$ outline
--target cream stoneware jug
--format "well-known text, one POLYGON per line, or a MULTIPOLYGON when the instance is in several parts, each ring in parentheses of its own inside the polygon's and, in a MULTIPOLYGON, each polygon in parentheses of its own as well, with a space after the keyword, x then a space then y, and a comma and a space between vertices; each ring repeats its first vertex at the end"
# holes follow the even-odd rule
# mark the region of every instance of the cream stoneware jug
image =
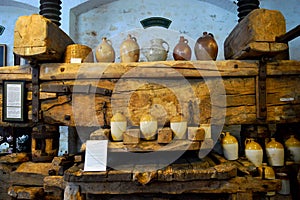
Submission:
POLYGON ((102 42, 97 46, 95 55, 98 62, 114 62, 115 60, 115 52, 112 46, 112 44, 110 40, 109 40, 105 37, 103 37, 102 40, 102 42))
POLYGON ((249 161, 251 161, 256 167, 260 167, 262 165, 263 157, 263 150, 259 143, 255 142, 253 138, 249 138, 251 139, 246 139, 245 144, 245 154, 249 161))
POLYGON ((283 145, 275 140, 275 138, 271 138, 271 141, 266 144, 266 152, 269 164, 272 166, 284 166, 284 149, 283 145))
POLYGON ((137 42, 137 39, 130 34, 128 34, 127 37, 127 39, 123 41, 120 47, 120 54, 121 62, 137 62, 139 61, 140 53, 140 48, 137 42))
POLYGON ((156 118, 150 114, 148 113, 147 113, 143 115, 142 116, 140 119, 140 128, 143 138, 143 139, 148 140, 154 140, 156 138, 156 134, 158 126, 158 123, 156 118))
POLYGON ((112 116, 110 123, 111 127, 111 132, 112 140, 115 141, 122 141, 123 139, 123 133, 126 131, 127 127, 127 120, 125 116, 120 112, 118 112, 112 116))
POLYGON ((177 139, 184 139, 186 138, 187 122, 187 121, 182 114, 179 114, 175 116, 170 120, 170 127, 172 130, 174 134, 174 138, 177 139))
POLYGON ((285 141, 285 145, 291 156, 291 157, 295 163, 300 164, 300 141, 296 139, 294 135, 291 135, 288 140, 285 141))
POLYGON ((227 160, 234 160, 238 159, 238 143, 237 139, 228 132, 224 133, 221 133, 221 136, 223 136, 221 140, 221 145, 223 150, 224 156, 227 160))

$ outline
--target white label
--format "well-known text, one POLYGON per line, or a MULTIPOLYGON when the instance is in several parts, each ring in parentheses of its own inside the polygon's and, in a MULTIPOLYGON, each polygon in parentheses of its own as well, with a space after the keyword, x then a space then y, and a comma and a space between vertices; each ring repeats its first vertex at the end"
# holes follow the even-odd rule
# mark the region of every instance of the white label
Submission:
POLYGON ((292 101, 296 100, 295 99, 291 97, 292 98, 280 98, 280 101, 285 102, 292 101))
POLYGON ((71 58, 70 61, 70 63, 81 63, 82 61, 82 59, 80 58, 71 58))
POLYGON ((106 171, 107 159, 107 152, 108 140, 87 140, 86 143, 86 150, 84 166, 84 171, 106 171))

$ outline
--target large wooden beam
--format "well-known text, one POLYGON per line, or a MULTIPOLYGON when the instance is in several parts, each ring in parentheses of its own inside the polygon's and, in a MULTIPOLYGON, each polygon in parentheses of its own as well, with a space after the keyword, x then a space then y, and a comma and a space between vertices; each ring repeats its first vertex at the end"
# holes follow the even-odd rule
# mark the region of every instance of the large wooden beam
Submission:
MULTIPOLYGON (((73 126, 98 126, 104 124, 104 102, 108 108, 105 112, 108 124, 113 112, 117 110, 124 111, 130 125, 138 126, 141 115, 150 109, 158 118, 159 123, 167 122, 179 112, 186 113, 187 120, 193 119, 194 123, 207 124, 211 123, 212 115, 212 108, 225 108, 225 124, 247 124, 260 123, 256 117, 256 81, 258 74, 259 63, 255 61, 245 61, 229 60, 212 62, 200 61, 191 61, 185 62, 171 61, 147 63, 84 63, 80 64, 54 63, 41 65, 40 82, 40 91, 41 109, 44 122, 51 124, 73 126), (193 95, 198 101, 189 103, 193 95), (104 94, 106 90, 112 92, 112 96, 104 94), (199 112, 189 112, 190 107, 199 112), (225 97, 222 101, 218 97, 225 97), (186 81, 183 85, 181 81, 186 81), (224 90, 220 90, 222 86, 224 90)), ((267 123, 285 123, 300 122, 300 101, 299 97, 300 91, 296 88, 300 88, 300 61, 279 61, 267 63, 267 77, 266 81, 267 103, 267 123)), ((30 96, 32 91, 29 77, 30 67, 21 69, 16 66, 13 71, 17 72, 20 80, 22 75, 27 80, 29 117, 31 108, 30 96)), ((0 68, 0 77, 5 75, 6 80, 15 80, 15 76, 10 76, 9 67, 0 68)), ((21 126, 25 124, 4 123, 1 119, 0 124, 4 126, 10 125, 15 126, 21 126)), ((214 114, 217 119, 223 116, 218 112, 214 114)), ((3 101, 0 93, 0 103, 3 101)))
POLYGON ((288 45, 285 43, 281 43, 275 42, 276 37, 280 36, 286 33, 286 28, 284 16, 280 12, 275 10, 260 9, 256 9, 251 12, 242 20, 236 26, 229 35, 226 39, 224 43, 224 49, 225 59, 252 59, 258 58, 262 56, 274 56, 284 52, 288 50, 288 45))
POLYGON ((14 53, 26 59, 32 60, 43 61, 54 61, 61 62, 67 46, 74 43, 72 39, 55 24, 48 19, 42 16, 43 15, 34 14, 29 16, 23 16, 19 17, 15 24, 14 35, 14 53))

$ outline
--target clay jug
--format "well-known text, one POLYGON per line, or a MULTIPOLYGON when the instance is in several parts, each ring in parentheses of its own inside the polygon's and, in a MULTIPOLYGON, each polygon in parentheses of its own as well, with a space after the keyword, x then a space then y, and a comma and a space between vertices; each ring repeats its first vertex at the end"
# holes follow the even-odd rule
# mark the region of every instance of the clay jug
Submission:
POLYGON ((275 138, 271 138, 271 141, 266 144, 266 152, 269 164, 272 166, 284 166, 284 149, 283 145, 275 140, 275 138))
POLYGON ((188 44, 188 40, 186 39, 182 36, 180 36, 179 42, 177 44, 174 48, 173 52, 173 56, 174 60, 190 60, 191 58, 192 52, 190 46, 188 44))
POLYGON ((162 39, 156 38, 158 39, 154 39, 150 40, 151 45, 150 48, 148 48, 144 49, 143 53, 148 61, 164 61, 168 58, 167 57, 169 50, 169 44, 165 41, 162 39), (164 46, 165 44, 165 48, 164 46))
MULTIPOLYGON (((267 163, 262 163, 262 166, 261 166, 257 168, 259 173, 259 176, 263 179, 272 180, 276 178, 274 169, 270 166, 267 165, 267 163)), ((273 196, 277 193, 274 191, 268 191, 266 194, 266 196, 273 196)))
POLYGON ((156 118, 150 114, 148 113, 147 113, 143 115, 142 116, 140 119, 140 128, 143 138, 143 139, 148 140, 154 140, 156 137, 156 132, 158 127, 158 123, 156 118))
POLYGON ((187 122, 187 121, 182 114, 179 114, 175 116, 170 120, 170 127, 172 130, 174 134, 174 138, 177 139, 186 139, 187 122))
POLYGON ((214 38, 213 34, 205 32, 203 32, 203 36, 199 37, 196 42, 194 47, 195 55, 198 61, 199 60, 216 60, 218 52, 218 46, 214 38))
POLYGON ((111 132, 112 140, 115 141, 122 141, 123 139, 123 134, 126 130, 127 126, 127 122, 126 117, 120 112, 118 112, 112 116, 110 123, 111 127, 111 132))
POLYGON ((296 139, 294 135, 291 135, 288 140, 285 141, 285 145, 291 156, 291 157, 295 163, 300 164, 300 141, 296 139))
POLYGON ((228 132, 224 133, 220 133, 222 134, 220 135, 224 137, 221 140, 221 145, 223 150, 224 156, 227 160, 234 160, 238 159, 238 143, 237 139, 228 132))
POLYGON ((270 166, 267 165, 267 163, 262 163, 262 166, 258 167, 258 171, 261 178, 266 179, 275 179, 275 173, 274 169, 270 166))
POLYGON ((140 48, 135 37, 134 37, 129 34, 128 33, 127 39, 123 41, 120 47, 120 54, 121 62, 137 62, 139 61, 140 53, 140 48))
POLYGON ((256 142, 255 142, 253 138, 249 138, 251 139, 246 139, 245 144, 245 154, 249 161, 251 161, 256 167, 260 167, 262 165, 263 157, 263 150, 261 146, 256 142))
POLYGON ((105 37, 103 37, 102 40, 102 42, 97 46, 96 51, 96 60, 99 62, 114 62, 115 60, 115 52, 112 46, 112 44, 110 40, 109 40, 105 37))

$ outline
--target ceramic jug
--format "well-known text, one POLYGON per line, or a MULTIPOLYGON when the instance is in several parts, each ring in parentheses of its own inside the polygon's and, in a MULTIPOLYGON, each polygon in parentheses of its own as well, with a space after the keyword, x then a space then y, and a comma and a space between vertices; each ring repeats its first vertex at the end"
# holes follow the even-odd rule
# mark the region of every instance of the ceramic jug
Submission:
POLYGON ((169 50, 169 44, 165 41, 163 39, 157 38, 158 39, 154 39, 150 40, 151 45, 150 48, 148 48, 144 49, 143 53, 148 61, 164 61, 168 58, 167 57, 169 50))
MULTIPOLYGON (((257 168, 259 173, 259 176, 263 179, 272 180, 276 178, 274 169, 270 166, 267 165, 267 163, 262 163, 262 166, 261 166, 257 168)), ((266 196, 273 196, 277 193, 274 191, 268 191, 266 194, 266 196)))
POLYGON ((185 36, 180 36, 179 42, 177 44, 174 48, 173 52, 173 56, 174 60, 190 60, 191 58, 192 53, 191 50, 190 46, 188 44, 188 40, 183 37, 185 36))
POLYGON ((300 164, 300 141, 296 139, 294 135, 291 135, 288 140, 285 141, 285 145, 291 156, 291 157, 295 163, 300 164))
POLYGON ((275 138, 271 138, 271 141, 266 144, 266 152, 269 164, 272 166, 284 166, 284 149, 283 145, 275 140, 275 138))
POLYGON ((262 165, 263 157, 263 150, 259 143, 255 142, 253 138, 249 138, 251 139, 246 139, 245 144, 245 154, 249 161, 251 161, 256 167, 260 167, 262 165))
POLYGON ((110 40, 109 40, 105 37, 103 37, 102 40, 102 42, 97 46, 95 55, 98 62, 114 62, 115 60, 115 52, 112 46, 112 44, 110 40))
POLYGON ((203 35, 197 39, 197 40, 194 47, 195 55, 198 61, 199 60, 216 60, 218 52, 218 47, 217 43, 214 38, 213 34, 205 32, 203 32, 203 35))
POLYGON ((147 113, 143 115, 142 116, 140 119, 140 128, 143 138, 143 139, 148 140, 154 140, 156 137, 156 132, 158 127, 158 123, 156 118, 150 114, 148 113, 147 113))
POLYGON ((137 62, 139 61, 140 53, 140 48, 137 42, 137 39, 129 34, 128 33, 127 39, 123 41, 120 47, 120 54, 121 62, 137 62))
POLYGON ((223 150, 224 156, 227 160, 234 160, 238 159, 238 143, 237 139, 228 132, 224 133, 220 133, 222 134, 220 135, 224 137, 221 140, 221 145, 223 150))
POLYGON ((110 123, 111 127, 111 132, 112 140, 115 141, 122 141, 123 139, 123 133, 126 131, 127 127, 127 122, 126 117, 120 112, 118 112, 112 116, 110 123))
POLYGON ((172 130, 174 134, 174 138, 177 139, 184 139, 186 138, 187 122, 187 121, 182 114, 179 114, 175 116, 170 120, 170 127, 172 130))
POLYGON ((275 173, 274 169, 270 166, 267 165, 267 163, 262 163, 262 166, 258 167, 258 171, 261 178, 268 179, 275 179, 275 173))

